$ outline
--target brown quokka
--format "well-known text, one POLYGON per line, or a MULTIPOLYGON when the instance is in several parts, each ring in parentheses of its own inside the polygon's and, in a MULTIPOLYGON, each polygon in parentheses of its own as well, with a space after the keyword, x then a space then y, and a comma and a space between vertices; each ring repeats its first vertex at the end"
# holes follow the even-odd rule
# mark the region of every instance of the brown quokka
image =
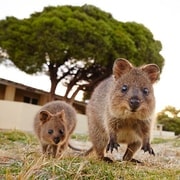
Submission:
POLYGON ((90 140, 92 141, 93 147, 98 157, 103 160, 112 162, 111 158, 105 156, 105 153, 110 150, 112 154, 113 149, 118 149, 119 143, 123 143, 127 144, 127 148, 123 158, 124 161, 140 162, 138 160, 132 159, 137 150, 142 149, 146 152, 148 151, 151 154, 156 155, 150 145, 150 140, 151 130, 153 122, 153 118, 155 107, 155 99, 153 91, 153 84, 159 79, 160 70, 158 66, 154 64, 149 64, 139 67, 134 67, 128 60, 124 59, 118 59, 114 62, 113 69, 113 75, 102 82, 96 87, 87 106, 86 112, 88 117, 88 123, 90 140))
POLYGON ((61 156, 63 151, 68 147, 69 141, 70 136, 73 132, 76 126, 77 121, 75 109, 70 105, 65 102, 61 101, 53 101, 44 105, 38 112, 35 117, 34 122, 34 130, 41 144, 43 153, 52 153, 53 157, 60 156, 61 156))

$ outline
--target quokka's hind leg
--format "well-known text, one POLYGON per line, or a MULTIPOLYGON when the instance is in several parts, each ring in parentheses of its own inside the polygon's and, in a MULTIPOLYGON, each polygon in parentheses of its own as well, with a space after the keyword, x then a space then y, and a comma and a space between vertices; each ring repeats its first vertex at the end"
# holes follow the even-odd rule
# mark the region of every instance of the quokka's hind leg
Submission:
POLYGON ((99 159, 103 160, 107 162, 112 162, 112 160, 108 157, 105 156, 105 154, 107 146, 109 139, 105 137, 101 136, 102 137, 104 137, 100 139, 94 143, 93 142, 93 147, 99 159))
POLYGON ((97 147, 99 148, 95 147, 94 148, 94 149, 99 159, 107 162, 113 162, 110 158, 105 156, 105 153, 106 147, 97 147))
POLYGON ((125 161, 128 161, 140 163, 141 162, 135 159, 133 159, 133 156, 138 149, 140 149, 141 145, 141 143, 142 142, 139 141, 129 144, 128 145, 125 153, 123 157, 124 162, 125 161))

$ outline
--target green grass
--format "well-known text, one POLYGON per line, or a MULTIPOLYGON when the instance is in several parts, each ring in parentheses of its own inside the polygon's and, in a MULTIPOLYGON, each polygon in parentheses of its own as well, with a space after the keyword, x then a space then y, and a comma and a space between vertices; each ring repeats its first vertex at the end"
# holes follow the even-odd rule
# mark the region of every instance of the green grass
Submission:
POLYGON ((175 138, 171 139, 173 138, 169 139, 157 138, 154 138, 152 142, 152 144, 157 144, 168 143, 168 142, 173 144, 174 147, 180 147, 180 138, 175 138))
POLYGON ((172 141, 172 139, 168 139, 158 138, 154 138, 152 142, 152 144, 157 144, 166 143, 172 141))
POLYGON ((76 140, 85 142, 89 140, 87 139, 89 139, 87 135, 81 134, 73 134, 71 138, 76 140))
MULTIPOLYGON (((150 164, 146 163, 146 165, 127 163, 129 162, 120 162, 108 163, 98 160, 97 160, 95 156, 91 155, 87 157, 82 157, 72 154, 66 155, 63 159, 49 158, 46 157, 41 154, 40 147, 36 138, 32 134, 14 130, 15 131, 0 131, 0 179, 5 179, 9 180, 13 179, 22 180, 36 180, 44 180, 48 179, 59 180, 90 180, 137 180, 179 180, 180 176, 180 170, 177 168, 164 168, 163 164, 150 164)), ((80 135, 74 135, 73 138, 84 141, 87 139, 87 136, 80 135)))

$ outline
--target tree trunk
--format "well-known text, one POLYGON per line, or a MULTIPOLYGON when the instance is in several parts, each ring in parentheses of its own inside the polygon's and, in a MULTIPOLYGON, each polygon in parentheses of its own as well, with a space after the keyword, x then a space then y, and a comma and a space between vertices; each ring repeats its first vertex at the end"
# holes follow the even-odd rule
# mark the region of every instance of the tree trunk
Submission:
POLYGON ((71 88, 68 84, 67 87, 64 97, 64 100, 67 102, 69 102, 69 100, 68 96, 72 88, 72 86, 71 88))
POLYGON ((51 101, 55 100, 55 92, 57 85, 59 81, 57 78, 57 76, 58 66, 54 66, 54 65, 55 64, 51 63, 48 65, 50 78, 51 84, 50 93, 49 97, 49 101, 51 101))
POLYGON ((51 80, 51 85, 49 97, 49 101, 51 101, 55 100, 55 93, 58 82, 57 80, 51 80))
POLYGON ((80 90, 81 90, 81 86, 79 85, 72 95, 68 102, 71 104, 73 104, 73 103, 75 99, 75 98, 80 90))

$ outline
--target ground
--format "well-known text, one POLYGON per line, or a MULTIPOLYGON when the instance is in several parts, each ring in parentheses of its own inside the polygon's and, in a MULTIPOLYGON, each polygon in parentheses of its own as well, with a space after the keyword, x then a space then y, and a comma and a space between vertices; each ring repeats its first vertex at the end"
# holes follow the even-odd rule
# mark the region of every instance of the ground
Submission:
MULTIPOLYGON (((62 159, 53 159, 42 156, 40 145, 35 136, 31 134, 18 131, 0 131, 0 179, 45 179, 63 179, 110 179, 114 180, 115 179, 139 179, 159 179, 180 180, 180 138, 177 137, 172 139, 154 139, 152 146, 156 154, 155 156, 150 155, 140 150, 136 153, 135 158, 143 162, 142 164, 134 164, 123 162, 121 160, 126 147, 121 145, 118 152, 114 151, 112 155, 108 154, 118 160, 111 164, 103 162, 97 159, 93 153, 86 157, 79 156, 79 153, 69 148, 62 159)), ((75 146, 80 148, 87 149, 92 145, 88 140, 87 136, 79 135, 75 135, 70 142, 75 146)))

